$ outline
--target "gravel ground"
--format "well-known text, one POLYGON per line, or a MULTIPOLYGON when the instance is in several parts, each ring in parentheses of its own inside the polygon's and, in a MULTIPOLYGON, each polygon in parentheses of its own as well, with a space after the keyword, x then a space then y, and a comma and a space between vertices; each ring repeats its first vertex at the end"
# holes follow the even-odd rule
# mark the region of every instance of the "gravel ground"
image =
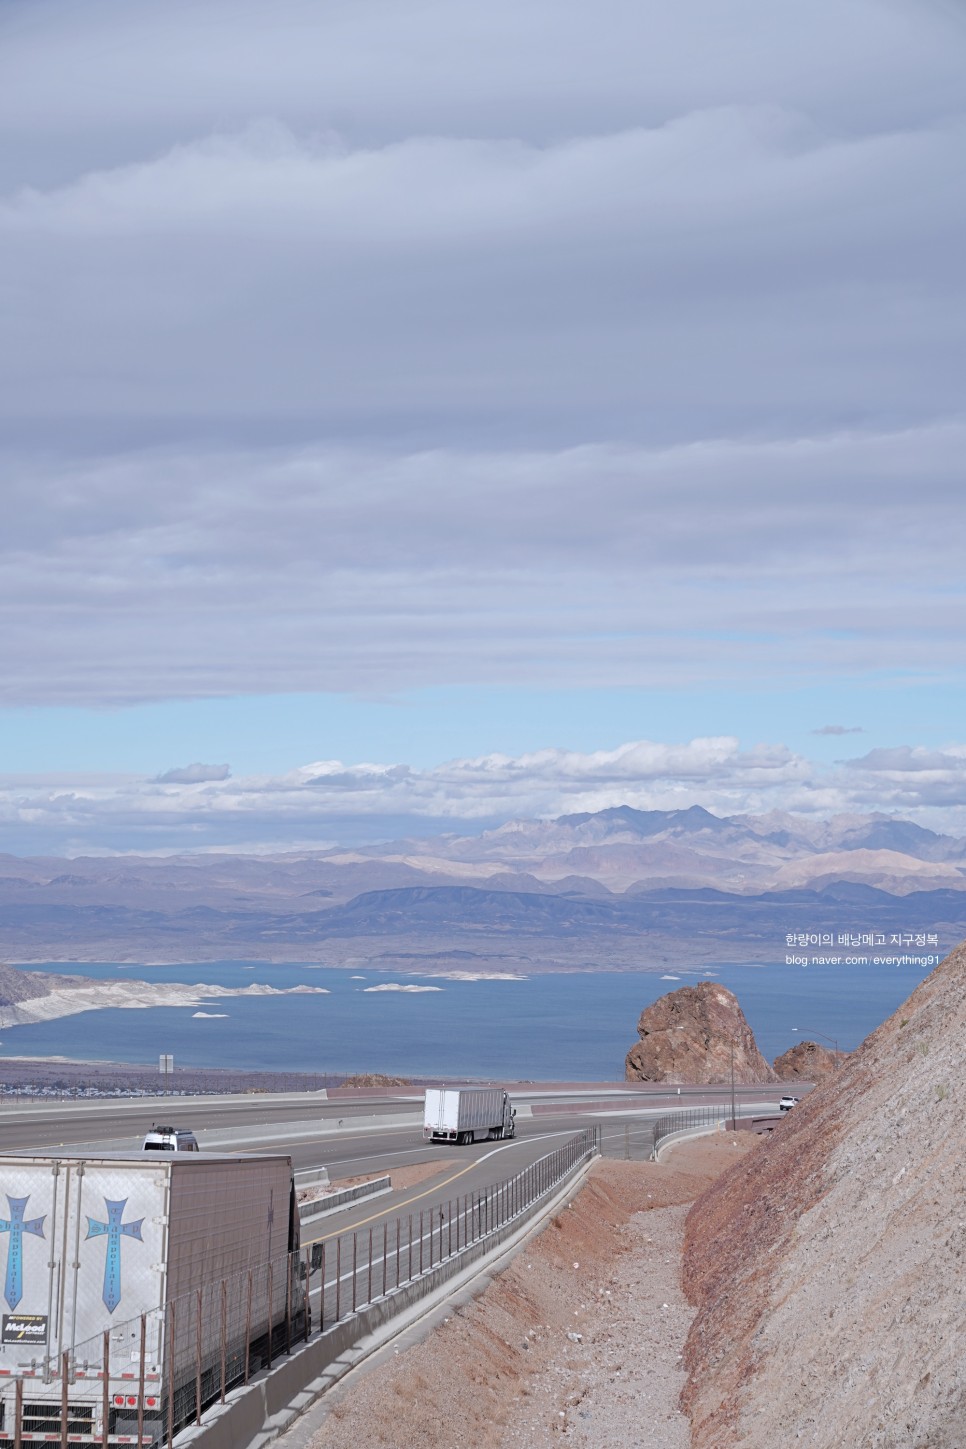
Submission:
POLYGON ((737 1138, 705 1138, 680 1145, 662 1165, 598 1161, 581 1191, 481 1294, 404 1352, 382 1353, 327 1394, 321 1404, 279 1441, 280 1449, 342 1449, 355 1442, 386 1449, 537 1449, 562 1441, 587 1449, 688 1449, 689 1425, 677 1404, 684 1377, 680 1359, 692 1315, 680 1289, 683 1224, 687 1204, 743 1152, 756 1149, 757 1141, 744 1133, 737 1138))

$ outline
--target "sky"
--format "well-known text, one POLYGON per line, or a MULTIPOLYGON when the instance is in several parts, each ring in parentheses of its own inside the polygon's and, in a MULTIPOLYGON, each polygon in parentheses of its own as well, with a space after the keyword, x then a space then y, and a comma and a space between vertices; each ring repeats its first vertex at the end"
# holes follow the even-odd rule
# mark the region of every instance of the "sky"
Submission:
POLYGON ((297 848, 485 828, 502 820, 618 805, 747 812, 898 812, 932 828, 966 834, 963 545, 966 341, 966 10, 951 0, 729 0, 489 0, 165 0, 3 0, 0 24, 0 849, 18 854, 297 848))

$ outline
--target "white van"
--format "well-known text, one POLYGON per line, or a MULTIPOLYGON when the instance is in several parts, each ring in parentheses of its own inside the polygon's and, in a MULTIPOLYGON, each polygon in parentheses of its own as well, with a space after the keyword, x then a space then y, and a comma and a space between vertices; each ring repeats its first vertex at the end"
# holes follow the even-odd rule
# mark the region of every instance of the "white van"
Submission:
POLYGON ((197 1152, 201 1149, 192 1130, 157 1124, 146 1134, 143 1144, 143 1151, 197 1152))

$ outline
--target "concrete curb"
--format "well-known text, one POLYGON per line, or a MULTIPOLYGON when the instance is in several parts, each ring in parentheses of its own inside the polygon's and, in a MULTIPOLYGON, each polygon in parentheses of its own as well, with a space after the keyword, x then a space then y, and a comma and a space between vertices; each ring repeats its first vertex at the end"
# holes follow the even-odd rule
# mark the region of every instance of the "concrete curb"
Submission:
POLYGON ((208 1409, 206 1423, 185 1429, 177 1438, 184 1449, 264 1449, 292 1426, 335 1383, 400 1334, 428 1316, 443 1303, 478 1281, 480 1292, 493 1272, 499 1272, 522 1246, 577 1192, 594 1158, 583 1161, 534 1215, 522 1223, 509 1223, 489 1239, 440 1264, 417 1279, 345 1319, 295 1350, 286 1362, 254 1379, 247 1387, 230 1391, 225 1404, 208 1409))

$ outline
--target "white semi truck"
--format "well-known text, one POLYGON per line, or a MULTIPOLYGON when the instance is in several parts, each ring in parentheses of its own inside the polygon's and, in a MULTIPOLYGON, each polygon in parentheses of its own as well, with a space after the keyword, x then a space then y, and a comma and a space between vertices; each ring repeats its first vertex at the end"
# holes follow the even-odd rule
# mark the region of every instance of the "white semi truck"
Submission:
POLYGON ((509 1139, 515 1136, 515 1110, 505 1089, 498 1087, 461 1087, 455 1088, 426 1088, 425 1096, 423 1136, 426 1140, 461 1144, 495 1138, 509 1139))
POLYGON ((43 1155, 0 1155, 0 1435, 13 1437, 17 1406, 22 1436, 59 1438, 68 1431, 71 1442, 86 1444, 137 1440, 153 1443, 190 1418, 228 1384, 246 1377, 305 1332, 304 1280, 298 1265, 299 1222, 290 1157, 200 1153, 81 1154, 48 1152, 43 1155))

